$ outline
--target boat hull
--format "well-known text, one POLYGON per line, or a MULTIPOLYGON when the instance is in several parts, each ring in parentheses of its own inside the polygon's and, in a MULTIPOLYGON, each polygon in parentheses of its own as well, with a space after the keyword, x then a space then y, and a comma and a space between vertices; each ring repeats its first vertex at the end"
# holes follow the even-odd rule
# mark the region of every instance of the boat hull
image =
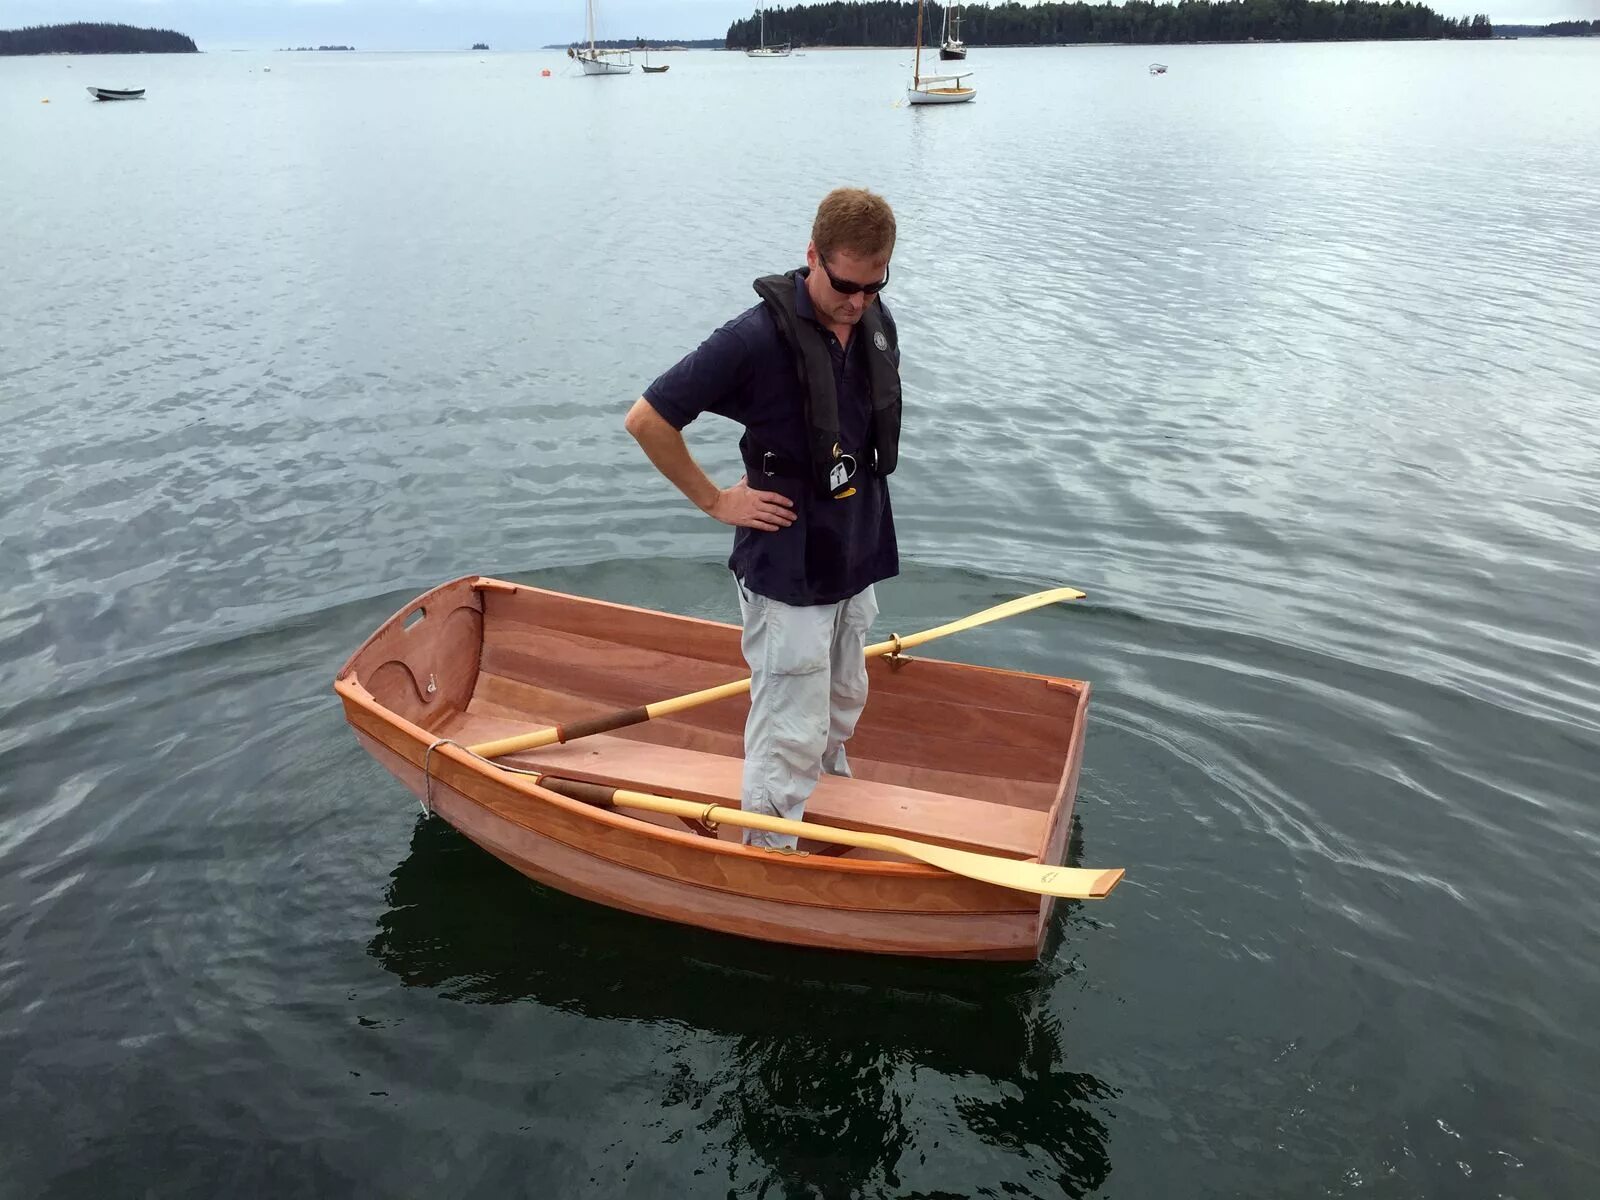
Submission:
POLYGON ((97 100, 106 101, 129 100, 142 99, 144 95, 144 89, 124 90, 99 88, 90 86, 85 89, 97 100))
MULTIPOLYGON (((359 742, 432 813, 529 878, 579 897, 630 912, 748 938, 800 946, 898 955, 1028 961, 1039 955, 1054 902, 890 857, 783 855, 743 847, 734 829, 692 831, 670 819, 593 807, 539 787, 531 777, 499 770, 462 750, 518 695, 547 695, 547 688, 518 684, 502 673, 581 641, 598 666, 550 665, 548 681, 592 679, 597 691, 621 685, 614 666, 660 666, 660 677, 637 682, 654 699, 684 687, 671 669, 700 670, 714 657, 728 677, 739 677, 739 628, 468 577, 432 590, 387 621, 342 670, 334 686, 359 742)), ((1035 783, 995 780, 972 790, 1016 796, 1029 811, 954 796, 874 783, 864 777, 933 782, 941 768, 883 764, 852 756, 862 780, 823 779, 812 805, 867 789, 908 798, 901 805, 913 820, 972 805, 1014 815, 1028 834, 1009 849, 1011 855, 1061 863, 1064 857, 1082 751, 1089 685, 923 659, 904 659, 899 670, 879 660, 868 671, 888 719, 942 704, 922 697, 947 694, 981 698, 980 723, 999 731, 1024 721, 1055 748, 992 754, 994 762, 1026 753, 1035 783), (1038 715, 1012 711, 1024 699, 1037 704, 1038 715)), ((654 721, 627 740, 599 735, 537 752, 540 768, 598 781, 635 770, 624 759, 656 759, 688 769, 672 782, 672 793, 698 801, 738 791, 737 759, 693 747, 727 750, 736 743, 748 702, 723 701, 691 725, 654 721)), ((864 728, 857 733, 868 749, 890 741, 864 728)), ((538 727, 544 720, 530 713, 518 727, 538 727)))
POLYGON ((976 88, 967 87, 952 89, 924 89, 913 88, 907 90, 907 102, 912 105, 941 105, 968 102, 976 98, 976 88))
POLYGON ((957 61, 966 60, 967 54, 965 47, 954 47, 945 45, 940 48, 939 56, 941 60, 950 61, 957 61))
POLYGON ((620 75, 630 74, 634 67, 630 61, 611 61, 601 58, 590 58, 580 54, 577 59, 584 75, 589 76, 620 75))

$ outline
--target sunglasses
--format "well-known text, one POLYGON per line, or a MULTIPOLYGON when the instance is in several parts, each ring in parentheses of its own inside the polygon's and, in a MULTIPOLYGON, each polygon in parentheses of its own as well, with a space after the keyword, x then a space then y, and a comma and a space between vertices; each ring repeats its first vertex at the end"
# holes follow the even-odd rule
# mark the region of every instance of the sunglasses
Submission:
POLYGON ((874 283, 864 284, 839 279, 832 274, 825 259, 819 253, 818 257, 831 286, 835 291, 845 295, 853 295, 859 293, 874 295, 881 291, 889 281, 890 270, 886 264, 883 280, 874 283))

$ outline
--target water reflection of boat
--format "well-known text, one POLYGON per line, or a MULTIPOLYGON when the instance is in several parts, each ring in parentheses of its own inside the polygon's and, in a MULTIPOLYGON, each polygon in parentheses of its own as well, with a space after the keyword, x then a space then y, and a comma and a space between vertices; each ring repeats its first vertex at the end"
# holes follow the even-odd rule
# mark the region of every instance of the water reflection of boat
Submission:
MULTIPOLYGON (((408 852, 391 874, 368 954, 406 985, 461 1004, 536 1005, 596 1021, 682 1027, 645 1071, 668 1094, 696 1097, 691 1129, 710 1151, 753 1160, 805 1191, 779 1194, 869 1195, 919 1139, 917 1098, 929 1095, 929 1072, 964 1136, 1004 1153, 1026 1155, 1029 1175, 1049 1176, 1062 1196, 1094 1193, 1110 1175, 1106 1106, 1117 1094, 1104 1080, 1068 1065, 1068 1038, 1055 1011, 1080 984, 1064 967, 875 958, 800 951, 774 956, 770 947, 590 905, 534 884, 494 863, 441 820, 417 820, 408 852), (709 1054, 699 1034, 723 1040, 722 1049, 709 1054)), ((1073 924, 1083 907, 1075 904, 1060 923, 1073 924)), ((604 1026, 595 1026, 596 1047, 604 1046, 604 1026)))
MULTIPOLYGON (((1039 954, 1056 898, 943 871, 885 845, 837 854, 783 855, 744 846, 734 825, 698 820, 718 806, 738 811, 748 697, 742 695, 641 722, 643 705, 745 678, 739 628, 475 576, 433 588, 383 624, 348 661, 334 684, 360 742, 434 812, 523 873, 580 897, 642 914, 773 942, 913 956, 1030 960, 1039 954), (597 784, 677 797, 687 818, 582 802, 583 788, 597 784), (504 753, 505 770, 465 748, 560 724, 564 744, 504 753)), ((1086 730, 1089 687, 1084 682, 897 655, 871 659, 872 698, 849 746, 854 777, 824 776, 808 801, 807 818, 836 832, 898 836, 930 853, 942 845, 1005 867, 1046 865, 1051 876, 1085 878, 1083 895, 1104 896, 1123 872, 1062 868, 1086 730)))

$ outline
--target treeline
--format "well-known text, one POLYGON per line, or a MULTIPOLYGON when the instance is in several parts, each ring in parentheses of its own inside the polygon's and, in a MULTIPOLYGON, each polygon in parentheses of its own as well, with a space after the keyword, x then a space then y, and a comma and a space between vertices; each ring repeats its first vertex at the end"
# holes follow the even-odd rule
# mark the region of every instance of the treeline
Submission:
MULTIPOLYGON (((596 48, 609 49, 728 49, 724 39, 718 38, 699 39, 626 38, 622 39, 596 39, 596 48)), ((545 45, 544 49, 566 49, 570 47, 588 47, 587 39, 565 43, 545 45)))
MULTIPOLYGON (((1065 3, 960 5, 960 35, 969 46, 1105 43, 1151 44, 1248 41, 1319 41, 1430 38, 1488 38, 1494 34, 1488 15, 1447 18, 1422 4, 1401 0, 1191 0, 1159 4, 1141 0, 1122 4, 1065 3)), ((873 0, 863 3, 834 1, 766 11, 766 43, 824 46, 868 45, 901 46, 914 42, 917 14, 915 0, 873 0)), ((725 40, 728 49, 745 49, 759 44, 759 15, 731 23, 725 40)), ((941 6, 929 3, 925 14, 924 44, 937 43, 943 17, 941 6)))
POLYGON ((1533 37, 1544 36, 1573 37, 1600 36, 1600 20, 1588 22, 1578 20, 1557 22, 1545 25, 1502 25, 1496 27, 1496 32, 1502 35, 1516 37, 1533 37))
POLYGON ((15 30, 0 30, 0 55, 22 55, 56 53, 91 54, 135 53, 194 53, 199 51, 190 37, 170 30, 140 28, 122 24, 100 23, 75 23, 49 26, 33 26, 15 30))

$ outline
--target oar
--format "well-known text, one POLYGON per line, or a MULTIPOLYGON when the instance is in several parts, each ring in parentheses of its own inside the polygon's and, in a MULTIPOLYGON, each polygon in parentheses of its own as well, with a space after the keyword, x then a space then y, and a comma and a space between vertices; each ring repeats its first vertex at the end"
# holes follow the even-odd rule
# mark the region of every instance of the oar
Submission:
MULTIPOLYGON (((643 706, 618 711, 593 718, 477 744, 469 748, 473 754, 490 759, 525 750, 538 748, 633 725, 748 692, 751 680, 747 678, 643 706)), ((1083 598, 1086 593, 1070 587, 1059 587, 1020 597, 944 625, 869 646, 863 651, 866 659, 893 653, 1058 602, 1083 598)))
POLYGON ((802 821, 793 821, 735 809, 550 776, 538 776, 534 781, 540 786, 564 796, 601 807, 626 807, 696 820, 708 825, 724 824, 902 855, 965 877, 1019 891, 1071 899, 1100 899, 1106 897, 1124 876, 1125 869, 1071 868, 1003 858, 926 843, 895 836, 854 831, 802 821))

